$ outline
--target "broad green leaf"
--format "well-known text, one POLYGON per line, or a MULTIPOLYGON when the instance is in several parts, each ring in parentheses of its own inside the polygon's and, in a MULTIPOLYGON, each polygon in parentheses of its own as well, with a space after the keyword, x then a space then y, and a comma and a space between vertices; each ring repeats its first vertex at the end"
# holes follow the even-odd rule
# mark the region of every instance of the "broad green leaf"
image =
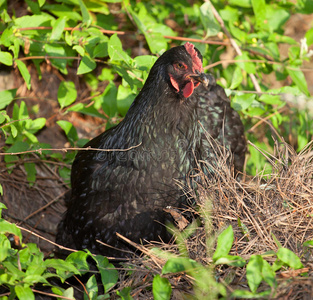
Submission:
POLYGON ((289 68, 287 68, 287 71, 290 76, 294 82, 305 95, 309 96, 309 93, 306 80, 304 75, 302 71, 300 70, 296 70, 289 68))
POLYGON ((52 64, 53 65, 60 70, 63 74, 67 74, 68 72, 66 68, 67 64, 67 54, 65 48, 63 46, 55 44, 45 44, 44 47, 45 53, 47 54, 48 58, 52 64), (61 58, 49 58, 49 56, 59 57, 61 58))
POLYGON ((16 93, 17 89, 9 89, 11 90, 6 90, 0 91, 0 109, 2 109, 6 107, 8 105, 14 100, 16 93))
MULTIPOLYGON (((259 98, 259 102, 260 101, 267 104, 276 105, 281 105, 285 103, 281 100, 281 96, 279 95, 272 95, 268 94, 264 94, 259 98)), ((269 90, 268 92, 270 92, 269 90)))
POLYGON ((35 133, 37 132, 44 127, 46 123, 46 119, 44 118, 38 118, 34 120, 31 120, 28 124, 30 125, 26 126, 27 130, 34 134, 35 133))
POLYGON ((100 255, 95 256, 97 257, 92 257, 96 260, 98 269, 99 269, 101 276, 101 281, 103 285, 105 292, 109 290, 114 286, 115 286, 118 280, 118 272, 113 265, 114 264, 109 263, 107 258, 100 255))
POLYGON ((88 256, 90 255, 83 251, 78 251, 70 254, 66 259, 66 261, 75 265, 75 267, 83 273, 89 270, 89 266, 87 262, 87 260, 88 256))
POLYGON ((26 300, 24 299, 31 300, 35 300, 35 297, 30 287, 26 286, 17 285, 15 286, 15 290, 17 297, 21 300, 26 300))
POLYGON ((205 38, 212 36, 216 36, 220 31, 221 30, 213 14, 212 10, 212 6, 210 2, 206 2, 200 6, 200 19, 204 29, 205 32, 206 30, 206 34, 205 38))
POLYGON ((11 53, 2 51, 0 51, 0 63, 2 63, 6 65, 11 66, 13 63, 13 59, 11 53))
POLYGON ((254 100, 256 96, 255 94, 241 94, 243 95, 236 94, 231 103, 232 108, 233 108, 237 111, 242 111, 246 109, 251 105, 254 100))
POLYGON ((158 275, 154 276, 152 287, 153 295, 155 300, 169 300, 171 297, 172 290, 171 285, 167 278, 164 278, 157 274, 158 275))
POLYGON ((10 242, 7 237, 3 234, 1 234, 0 237, 0 262, 4 261, 7 257, 9 254, 9 250, 11 249, 11 245, 10 242))
POLYGON ((183 257, 174 257, 176 258, 172 258, 168 259, 162 269, 162 274, 173 273, 185 272, 189 272, 195 270, 198 266, 197 262, 191 259, 183 257))
POLYGON ((14 153, 26 151, 29 149, 29 144, 26 142, 20 141, 18 141, 14 143, 6 152, 7 153, 14 153))
POLYGON ((241 83, 243 79, 242 72, 242 70, 238 67, 236 67, 234 71, 231 84, 229 88, 230 89, 234 89, 238 87, 241 83))
POLYGON ((114 117, 117 113, 118 112, 117 107, 117 89, 114 83, 112 82, 110 82, 101 96, 102 100, 102 108, 105 113, 110 117, 114 117))
POLYGON ((15 226, 17 225, 8 222, 2 219, 0 219, 0 233, 4 234, 9 233, 10 233, 19 237, 20 241, 22 241, 22 237, 20 229, 15 226))
POLYGON ((304 241, 303 246, 307 247, 312 246, 313 246, 313 240, 310 240, 305 242, 304 241))
POLYGON ((125 87, 121 85, 120 85, 118 89, 117 98, 117 104, 118 112, 123 116, 125 116, 130 106, 134 100, 136 96, 136 95, 131 93, 131 91, 129 87, 125 87))
POLYGON ((64 271, 67 272, 71 272, 75 274, 80 274, 80 273, 74 265, 68 262, 61 259, 47 259, 43 262, 43 266, 47 268, 54 268, 58 274, 59 273, 64 271))
POLYGON ((228 255, 229 252, 232 246, 234 239, 234 235, 233 230, 231 225, 229 225, 218 237, 217 242, 217 246, 215 251, 213 255, 213 260, 215 261, 220 257, 228 255))
POLYGON ((120 296, 122 300, 133 300, 133 299, 130 294, 131 290, 131 287, 126 287, 124 288, 120 291, 118 291, 116 292, 118 296, 120 296))
POLYGON ((262 281, 262 274, 263 260, 261 256, 259 255, 252 255, 246 268, 246 275, 250 289, 254 294, 262 281))
POLYGON ((66 19, 65 17, 62 17, 55 21, 55 22, 53 26, 52 31, 50 38, 52 40, 59 40, 61 38, 63 31, 65 27, 66 19))
POLYGON ((251 0, 254 13, 254 14, 256 18, 256 23, 257 27, 264 29, 268 29, 268 25, 266 17, 266 5, 265 0, 251 0))
POLYGON ((242 52, 244 53, 240 56, 236 56, 235 61, 236 59, 236 64, 242 69, 246 71, 248 73, 256 73, 255 63, 249 62, 251 60, 247 52, 242 52))
POLYGON ((72 81, 62 81, 59 86, 58 93, 58 101, 60 105, 61 109, 71 104, 76 100, 77 96, 77 91, 75 85, 72 81))
POLYGON ((262 272, 263 279, 272 287, 276 286, 277 283, 276 280, 275 272, 274 271, 270 265, 267 261, 263 259, 262 272))
POLYGON ((83 23, 85 23, 88 28, 92 22, 92 19, 88 11, 86 6, 82 0, 78 0, 79 4, 82 14, 83 19, 83 23))
POLYGON ((21 74, 26 83, 28 91, 31 87, 31 77, 26 65, 21 61, 20 60, 16 60, 16 63, 21 74))
POLYGON ((54 21, 54 18, 51 16, 47 14, 43 15, 43 14, 39 15, 34 15, 28 16, 30 15, 20 17, 15 19, 14 21, 15 25, 19 27, 20 28, 32 27, 47 26, 51 26, 51 21, 54 21))
POLYGON ((313 44, 313 28, 311 28, 306 32, 305 37, 307 40, 307 45, 310 46, 313 44))
POLYGON ((130 65, 132 61, 131 57, 123 50, 121 41, 120 40, 117 35, 118 34, 113 34, 115 35, 112 35, 108 43, 108 52, 111 60, 114 61, 123 61, 130 65))
POLYGON ((228 3, 233 6, 237 6, 246 8, 250 8, 251 6, 251 0, 229 0, 228 3))
POLYGON ((80 74, 84 74, 90 72, 95 69, 97 65, 94 59, 90 58, 89 56, 85 55, 82 59, 78 68, 77 74, 80 75, 80 74))
POLYGON ((246 290, 235 290, 235 291, 231 293, 230 298, 233 299, 270 299, 269 296, 270 296, 272 292, 271 290, 267 290, 263 292, 259 293, 256 294, 246 290))
POLYGON ((69 140, 72 145, 78 140, 78 137, 76 129, 73 125, 73 124, 67 121, 63 120, 58 120, 57 123, 64 131, 69 140))
POLYGON ((279 248, 277 252, 277 258, 278 258, 283 262, 289 266, 294 269, 298 269, 303 268, 303 266, 300 259, 295 253, 290 250, 286 248, 279 248))
POLYGON ((92 275, 88 280, 86 284, 86 288, 88 293, 88 299, 96 299, 96 298, 98 294, 98 288, 97 281, 95 275, 92 275))

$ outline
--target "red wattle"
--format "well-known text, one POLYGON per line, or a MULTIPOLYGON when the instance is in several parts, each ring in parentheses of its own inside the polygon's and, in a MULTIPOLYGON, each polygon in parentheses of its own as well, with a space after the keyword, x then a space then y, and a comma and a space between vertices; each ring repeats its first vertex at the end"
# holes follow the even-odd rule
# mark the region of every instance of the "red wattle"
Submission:
POLYGON ((191 81, 189 81, 185 86, 183 89, 183 96, 186 98, 190 97, 192 94, 194 90, 194 83, 191 81))
POLYGON ((170 75, 170 79, 171 83, 175 89, 179 92, 179 86, 176 80, 171 76, 170 75))

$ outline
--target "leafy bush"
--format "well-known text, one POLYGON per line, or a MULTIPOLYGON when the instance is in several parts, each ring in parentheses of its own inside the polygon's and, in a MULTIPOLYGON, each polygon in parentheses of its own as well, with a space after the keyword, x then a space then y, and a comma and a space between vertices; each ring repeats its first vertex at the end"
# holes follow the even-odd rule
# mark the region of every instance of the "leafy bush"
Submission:
MULTIPOLYGON (((247 138, 252 142, 249 146, 250 155, 247 165, 247 172, 252 175, 265 168, 269 174, 272 166, 262 157, 261 151, 272 153, 275 142, 272 138, 276 131, 297 150, 301 149, 312 139, 313 123, 310 93, 301 66, 312 57, 312 51, 307 48, 313 44, 313 30, 309 29, 300 43, 284 34, 284 26, 293 13, 313 13, 312 0, 291 1, 239 0, 202 2, 172 1, 132 1, 128 0, 94 1, 70 0, 44 1, 24 1, 24 15, 18 15, 8 0, 0 2, 0 63, 19 71, 25 82, 27 89, 32 90, 32 78, 30 69, 34 66, 41 78, 40 64, 52 65, 66 79, 60 83, 57 95, 59 110, 58 114, 62 117, 74 112, 102 119, 106 129, 116 124, 126 113, 130 105, 142 87, 157 56, 172 46, 190 40, 200 50, 204 58, 204 66, 212 72, 231 98, 233 108, 239 111, 247 131, 247 138), (87 98, 82 99, 76 84, 68 78, 69 70, 75 68, 78 75, 87 85, 90 92, 87 98), (236 53, 223 61, 224 54, 233 46, 236 53), (287 57, 281 53, 281 45, 288 45, 287 57), (279 88, 273 89, 270 83, 274 80, 281 83, 279 88), (134 47, 138 48, 144 55, 134 55, 134 47), (217 9, 218 16, 212 7, 217 9)), ((26 160, 33 151, 48 161, 60 161, 71 164, 76 152, 63 150, 64 156, 51 145, 40 143, 35 135, 45 127, 46 117, 29 118, 39 107, 28 107, 26 98, 22 102, 15 88, 0 92, 0 126, 5 143, 2 150, 7 168, 11 170, 17 160, 22 158, 30 185, 36 183, 36 166, 26 160)), ((80 274, 79 268, 88 266, 78 261, 79 257, 85 263, 87 254, 80 252, 73 254, 64 262, 52 259, 44 261, 42 254, 35 245, 31 244, 20 250, 12 249, 8 239, 3 233, 8 232, 21 238, 21 234, 17 228, 1 219, 0 253, 1 257, 0 280, 10 291, 10 298, 33 298, 32 286, 36 283, 46 284, 51 275, 63 280, 72 274, 80 274)), ((250 258, 247 268, 247 275, 251 293, 247 297, 255 294, 260 281, 264 280, 271 286, 275 284, 274 270, 261 256, 257 255, 250 258), (248 271, 258 274, 257 279, 249 278, 248 271)), ((75 127, 64 118, 56 122, 66 135, 72 148, 84 146, 85 139, 80 139, 75 127)), ((185 258, 177 264, 167 263, 163 273, 175 272, 177 266, 185 270, 191 265, 201 269, 199 274, 189 273, 193 276, 203 276, 209 270, 185 258)), ((215 262, 244 265, 241 258, 229 257, 218 246, 213 258, 215 262)), ((156 295, 161 289, 165 294, 167 300, 171 292, 168 282, 157 275, 152 283, 156 295)), ((282 262, 293 267, 289 258, 293 256, 286 250, 279 250, 275 255, 282 262)), ((70 169, 64 166, 59 168, 59 174, 68 181, 70 169)), ((72 297, 72 291, 53 287, 53 292, 72 297)), ((93 290, 95 280, 92 276, 86 288, 96 296, 97 291, 93 290)), ((222 236, 227 249, 232 246, 231 238, 222 236)), ((120 297, 128 300, 129 290, 120 292, 120 297)), ((231 235, 229 228, 224 234, 231 235)), ((4 192, 0 184, 0 194, 4 192)), ((108 262, 102 262, 106 268, 108 262)), ((237 296, 244 296, 238 292, 237 296)))

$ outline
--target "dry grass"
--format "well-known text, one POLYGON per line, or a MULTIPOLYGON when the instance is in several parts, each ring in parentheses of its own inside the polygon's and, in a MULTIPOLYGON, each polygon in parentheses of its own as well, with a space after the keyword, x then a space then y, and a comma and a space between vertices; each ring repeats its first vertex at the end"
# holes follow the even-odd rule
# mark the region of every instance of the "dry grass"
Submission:
MULTIPOLYGON (((202 173, 198 174, 201 178, 196 190, 191 189, 187 192, 198 200, 198 207, 197 212, 202 224, 186 242, 189 257, 205 265, 211 264, 217 235, 230 224, 233 226, 235 240, 230 254, 238 255, 248 260, 252 254, 263 254, 268 251, 272 250, 276 252, 280 246, 290 249, 300 257, 304 267, 308 268, 308 277, 303 277, 289 269, 283 268, 277 272, 278 287, 272 297, 278 299, 313 299, 312 253, 310 249, 304 249, 302 245, 305 241, 313 240, 313 228, 312 224, 313 208, 313 143, 309 144, 299 155, 285 143, 276 144, 274 156, 268 155, 268 159, 273 166, 273 172, 268 178, 261 175, 251 178, 246 178, 240 181, 233 178, 232 170, 227 167, 225 155, 220 160, 207 167, 214 170, 216 177, 210 179, 202 173), (241 226, 237 225, 240 219, 241 226)), ((66 191, 62 182, 54 172, 42 163, 38 161, 41 177, 33 188, 28 187, 23 169, 20 164, 9 176, 6 171, 0 173, 2 183, 7 198, 1 199, 10 207, 9 211, 12 221, 21 220, 40 234, 53 240, 55 232, 56 218, 60 217, 64 208, 62 202, 55 202, 58 196, 66 191), (45 221, 50 229, 40 230, 38 224, 45 221), (49 220, 39 219, 48 209, 49 220), (45 210, 37 210, 53 201, 45 210), (29 208, 22 213, 21 206, 29 208), (38 212, 27 218, 31 212, 38 212)), ((132 286, 132 294, 135 299, 153 299, 151 288, 153 276, 160 273, 167 260, 159 255, 150 249, 157 246, 164 251, 179 255, 179 246, 174 243, 170 245, 161 243, 144 246, 138 246, 145 255, 137 256, 125 264, 125 272, 120 271, 120 280, 116 289, 120 290, 125 287, 132 286), (134 271, 130 274, 126 271, 130 266, 134 271)), ((244 289, 249 290, 245 274, 245 268, 237 268, 218 265, 215 269, 215 276, 220 282, 227 283, 227 289, 229 293, 235 289, 244 289)), ((173 288, 173 299, 180 299, 193 293, 193 279, 184 273, 168 276, 173 288)), ((269 256, 265 258, 271 263, 275 261, 275 256, 269 256)), ((270 288, 265 283, 259 287, 260 291, 270 288)))

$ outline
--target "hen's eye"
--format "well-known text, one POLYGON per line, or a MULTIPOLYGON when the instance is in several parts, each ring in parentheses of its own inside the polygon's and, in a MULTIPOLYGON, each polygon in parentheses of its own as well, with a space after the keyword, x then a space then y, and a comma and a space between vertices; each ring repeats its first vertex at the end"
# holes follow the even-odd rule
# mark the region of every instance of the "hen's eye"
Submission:
POLYGON ((186 65, 182 63, 176 63, 177 68, 180 69, 186 69, 186 65))

